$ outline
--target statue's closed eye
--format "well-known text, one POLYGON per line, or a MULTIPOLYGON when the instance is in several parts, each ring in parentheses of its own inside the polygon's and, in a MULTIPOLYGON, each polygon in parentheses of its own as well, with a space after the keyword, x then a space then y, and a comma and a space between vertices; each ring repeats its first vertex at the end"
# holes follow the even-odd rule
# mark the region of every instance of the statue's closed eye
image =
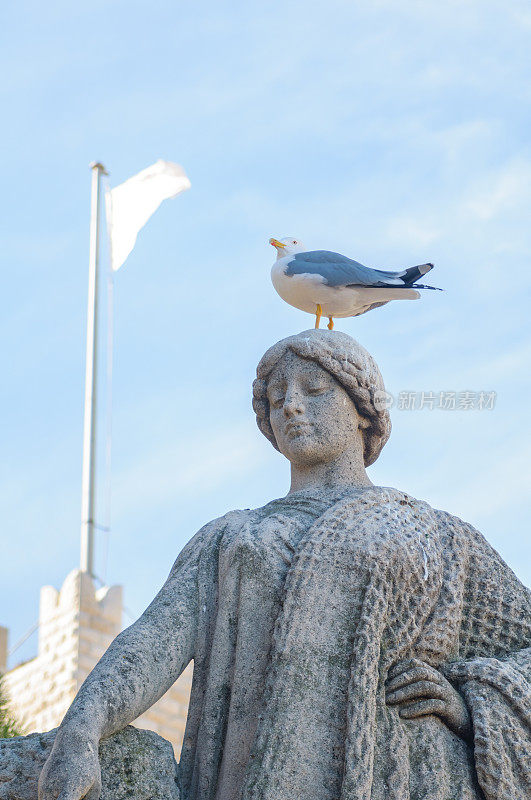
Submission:
POLYGON ((270 406, 274 408, 278 408, 282 406, 284 404, 285 398, 284 396, 274 396, 270 398, 269 403, 270 401, 270 406))

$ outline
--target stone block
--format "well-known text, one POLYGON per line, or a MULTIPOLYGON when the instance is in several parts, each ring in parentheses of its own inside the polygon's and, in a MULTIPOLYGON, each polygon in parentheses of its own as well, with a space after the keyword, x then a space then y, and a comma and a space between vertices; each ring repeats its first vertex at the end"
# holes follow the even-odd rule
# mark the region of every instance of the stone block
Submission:
MULTIPOLYGON (((171 744, 153 732, 129 726, 116 735, 101 743, 99 752, 102 771, 102 785, 101 800, 179 800, 176 764, 171 744)), ((43 765, 52 747, 56 730, 46 733, 38 733, 12 739, 0 739, 0 800, 37 800, 38 778, 43 765)))

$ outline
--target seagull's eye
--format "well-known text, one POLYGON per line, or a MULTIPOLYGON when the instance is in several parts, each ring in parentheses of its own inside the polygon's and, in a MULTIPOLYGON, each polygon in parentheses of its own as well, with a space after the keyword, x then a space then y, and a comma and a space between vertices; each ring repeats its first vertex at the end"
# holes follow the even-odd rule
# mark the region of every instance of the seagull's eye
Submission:
POLYGON ((292 241, 293 244, 297 244, 297 241, 295 240, 292 241))

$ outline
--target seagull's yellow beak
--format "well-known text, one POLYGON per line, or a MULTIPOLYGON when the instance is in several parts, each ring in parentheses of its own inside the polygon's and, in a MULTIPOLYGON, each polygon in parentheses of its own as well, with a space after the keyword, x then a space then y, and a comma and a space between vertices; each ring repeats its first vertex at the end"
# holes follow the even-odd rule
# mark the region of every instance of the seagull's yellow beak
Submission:
POLYGON ((286 245, 274 238, 269 238, 269 243, 276 248, 280 248, 283 249, 287 246, 286 245))

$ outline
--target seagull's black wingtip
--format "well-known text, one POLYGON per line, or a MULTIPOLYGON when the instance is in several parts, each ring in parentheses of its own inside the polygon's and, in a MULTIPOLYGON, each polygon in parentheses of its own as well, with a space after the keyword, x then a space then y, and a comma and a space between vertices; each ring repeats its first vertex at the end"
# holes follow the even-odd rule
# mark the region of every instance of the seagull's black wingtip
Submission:
POLYGON ((433 269, 434 265, 431 263, 426 263, 405 269, 401 276, 406 286, 411 287, 417 285, 416 282, 433 269))

